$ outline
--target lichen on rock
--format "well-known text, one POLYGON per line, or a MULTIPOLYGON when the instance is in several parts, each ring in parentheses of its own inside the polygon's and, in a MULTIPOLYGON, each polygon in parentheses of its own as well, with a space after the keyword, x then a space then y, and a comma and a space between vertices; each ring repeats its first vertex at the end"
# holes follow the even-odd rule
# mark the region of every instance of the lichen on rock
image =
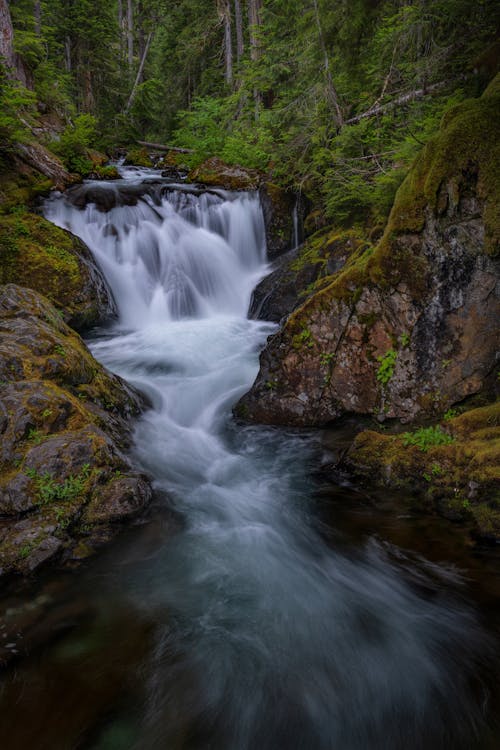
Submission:
POLYGON ((67 556, 84 540, 89 550, 117 533, 119 521, 136 516, 146 507, 153 495, 149 481, 132 469, 126 453, 131 437, 128 419, 139 414, 145 405, 143 398, 117 376, 110 373, 94 359, 79 336, 65 324, 55 307, 35 291, 10 284, 0 287, 0 568, 2 573, 28 573, 54 557, 67 556))
POLYGON ((282 330, 271 339, 261 356, 260 372, 253 387, 236 408, 236 413, 254 421, 305 426, 325 424, 348 412, 376 415, 379 419, 393 418, 406 422, 443 413, 448 407, 485 388, 494 376, 498 343, 498 320, 500 315, 498 241, 499 143, 500 125, 496 114, 500 101, 496 87, 490 87, 480 99, 464 102, 444 117, 441 132, 424 148, 398 192, 384 235, 374 248, 368 241, 349 257, 344 266, 322 281, 321 288, 289 316, 282 330))

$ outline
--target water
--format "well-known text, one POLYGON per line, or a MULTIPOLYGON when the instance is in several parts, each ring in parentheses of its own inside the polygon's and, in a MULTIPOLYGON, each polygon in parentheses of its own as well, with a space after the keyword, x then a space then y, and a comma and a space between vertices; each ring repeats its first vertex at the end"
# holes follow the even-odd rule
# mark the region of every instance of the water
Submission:
MULTIPOLYGON (((160 498, 154 524, 131 533, 122 543, 50 597, 66 606, 82 603, 77 629, 12 678, 3 703, 10 715, 33 702, 31 731, 24 726, 7 734, 7 750, 37 742, 37 747, 132 750, 333 750, 465 749, 490 747, 491 694, 487 665, 492 646, 472 605, 466 602, 461 577, 452 568, 432 563, 368 535, 352 545, 341 533, 325 534, 311 502, 314 485, 310 470, 316 459, 317 443, 311 434, 236 425, 230 408, 256 375, 258 352, 275 326, 245 319, 252 288, 266 271, 263 218, 256 195, 199 194, 166 187, 130 206, 117 206, 106 214, 91 205, 80 211, 60 197, 46 203, 46 216, 80 236, 91 247, 113 290, 120 313, 116 325, 90 341, 95 357, 149 394, 153 405, 136 426, 134 457, 153 477, 160 498), (80 682, 90 670, 92 687, 82 689, 80 682), (63 675, 65 694, 53 687, 63 675), (167 506, 177 513, 173 529, 167 506), (94 707, 80 717, 85 700, 94 707), (45 704, 55 694, 62 705, 45 704), (55 721, 42 724, 47 712, 55 721)), ((147 176, 125 170, 124 180, 108 187, 117 191, 147 176)))

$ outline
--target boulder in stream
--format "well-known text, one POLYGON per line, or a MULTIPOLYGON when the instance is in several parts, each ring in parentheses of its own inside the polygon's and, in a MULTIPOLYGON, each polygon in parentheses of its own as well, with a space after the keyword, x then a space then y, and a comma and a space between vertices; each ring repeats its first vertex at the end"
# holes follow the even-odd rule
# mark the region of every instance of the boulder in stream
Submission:
POLYGON ((153 497, 148 478, 133 470, 126 454, 131 438, 129 419, 140 414, 145 405, 144 399, 120 378, 109 372, 94 359, 80 337, 64 323, 57 309, 43 296, 32 290, 9 284, 0 287, 0 573, 30 573, 48 561, 60 558, 80 557, 116 534, 122 521, 138 517, 153 497))
POLYGON ((378 419, 397 419, 404 423, 437 416, 464 399, 489 387, 497 365, 500 310, 499 281, 500 276, 498 203, 499 189, 498 177, 500 130, 497 114, 500 98, 497 86, 493 83, 481 98, 467 101, 449 111, 437 136, 426 145, 399 190, 384 234, 378 244, 362 243, 342 267, 321 280, 321 287, 288 317, 281 331, 269 339, 260 361, 260 372, 250 392, 242 398, 235 410, 241 416, 256 422, 302 426, 322 426, 347 413, 375 415, 378 419))
POLYGON ((110 290, 90 251, 82 241, 69 232, 54 225, 42 217, 22 208, 10 213, 0 214, 0 283, 6 284, 13 283, 31 288, 45 295, 59 310, 65 322, 78 330, 85 330, 115 315, 115 304, 110 290))

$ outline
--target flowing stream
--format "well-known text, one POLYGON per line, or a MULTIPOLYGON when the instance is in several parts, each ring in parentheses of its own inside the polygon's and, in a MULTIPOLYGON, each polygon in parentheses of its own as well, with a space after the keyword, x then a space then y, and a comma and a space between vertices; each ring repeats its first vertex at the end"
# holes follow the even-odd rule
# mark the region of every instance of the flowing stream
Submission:
MULTIPOLYGON (((275 326, 245 318, 253 287, 266 272, 265 231, 257 195, 216 192, 200 193, 187 186, 167 185, 140 197, 136 205, 116 205, 105 213, 91 203, 81 210, 58 196, 45 204, 46 217, 81 237, 92 250, 113 291, 119 311, 118 322, 89 341, 95 357, 148 394, 154 407, 140 419, 135 432, 135 460, 152 476, 162 502, 178 514, 177 530, 146 546, 132 559, 93 574, 94 594, 149 621, 150 646, 132 672, 136 694, 133 727, 124 739, 116 727, 124 725, 128 708, 100 734, 53 748, 133 748, 137 750, 416 750, 420 748, 454 750, 486 747, 489 689, 480 666, 489 658, 489 642, 472 607, 461 597, 459 576, 452 569, 412 557, 371 537, 357 547, 343 542, 341 536, 326 538, 310 506, 314 482, 310 470, 317 446, 311 434, 236 425, 230 408, 256 377, 259 350, 275 326)), ((100 188, 119 192, 151 175, 124 169, 124 179, 100 188)))

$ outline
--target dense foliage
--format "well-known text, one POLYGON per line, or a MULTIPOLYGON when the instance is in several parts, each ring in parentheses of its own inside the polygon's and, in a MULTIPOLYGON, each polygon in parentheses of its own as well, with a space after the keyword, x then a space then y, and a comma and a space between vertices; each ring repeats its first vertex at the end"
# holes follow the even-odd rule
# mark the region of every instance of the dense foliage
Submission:
POLYGON ((444 110, 467 96, 478 96, 496 70, 498 51, 493 42, 499 25, 498 4, 493 0, 313 0, 121 0, 12 0, 10 6, 15 32, 15 45, 24 75, 24 88, 10 83, 2 88, 0 103, 0 134, 2 145, 22 137, 25 126, 12 115, 13 110, 33 104, 27 89, 33 90, 40 104, 34 115, 56 113, 64 125, 76 125, 77 133, 66 131, 59 150, 76 170, 81 145, 89 140, 78 114, 94 115, 102 147, 131 144, 138 138, 172 143, 194 149, 191 164, 215 154, 230 162, 271 171, 276 180, 306 189, 326 216, 339 222, 368 221, 373 225, 384 221, 407 166, 437 126, 444 110))

